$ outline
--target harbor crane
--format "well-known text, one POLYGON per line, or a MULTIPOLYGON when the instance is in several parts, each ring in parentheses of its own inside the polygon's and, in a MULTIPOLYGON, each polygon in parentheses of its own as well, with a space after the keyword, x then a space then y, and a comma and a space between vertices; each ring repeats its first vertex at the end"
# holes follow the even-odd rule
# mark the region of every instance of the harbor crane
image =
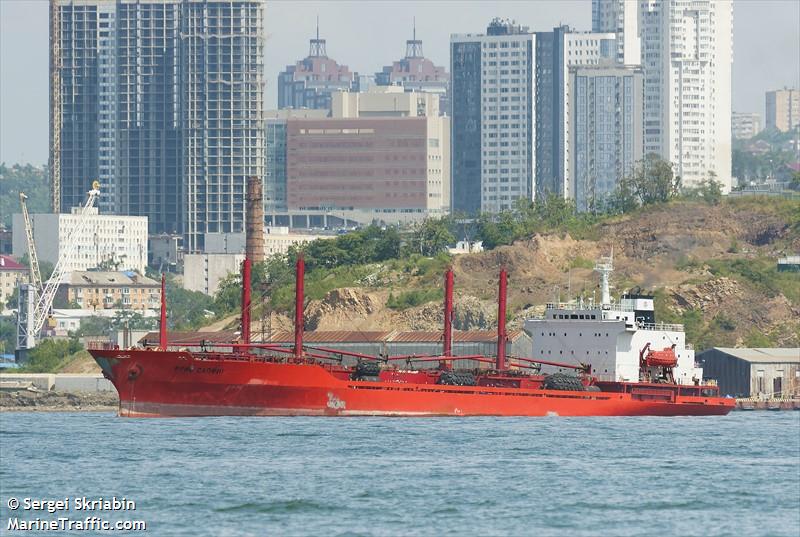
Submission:
POLYGON ((43 285, 33 238, 32 226, 25 201, 28 197, 23 193, 19 193, 25 227, 31 276, 31 284, 20 284, 18 301, 17 326, 17 360, 23 359, 29 350, 35 347, 37 339, 51 311, 52 304, 60 284, 78 249, 78 240, 83 234, 88 222, 88 216, 99 194, 99 181, 94 181, 91 189, 87 194, 87 200, 78 214, 78 218, 66 241, 60 245, 58 260, 50 278, 43 285))

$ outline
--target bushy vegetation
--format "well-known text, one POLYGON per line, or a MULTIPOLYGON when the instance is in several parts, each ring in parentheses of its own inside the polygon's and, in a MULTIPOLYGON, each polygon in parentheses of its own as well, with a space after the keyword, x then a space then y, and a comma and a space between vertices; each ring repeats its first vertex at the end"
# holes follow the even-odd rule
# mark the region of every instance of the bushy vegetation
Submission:
POLYGON ((9 167, 4 163, 0 163, 0 213, 1 223, 7 227, 11 226, 12 214, 20 212, 19 191, 25 192, 28 197, 27 204, 30 213, 42 213, 50 211, 48 173, 46 167, 37 168, 29 164, 25 165, 15 164, 9 167))
POLYGON ((418 289, 402 292, 396 296, 392 292, 389 296, 386 304, 390 309, 401 310, 421 305, 428 302, 442 300, 443 298, 443 290, 440 288, 429 288, 427 289, 418 289))
POLYGON ((83 350, 83 348, 76 338, 68 339, 45 339, 39 342, 35 348, 28 351, 27 362, 16 371, 28 373, 39 373, 52 372, 58 370, 71 360, 75 354, 83 350))

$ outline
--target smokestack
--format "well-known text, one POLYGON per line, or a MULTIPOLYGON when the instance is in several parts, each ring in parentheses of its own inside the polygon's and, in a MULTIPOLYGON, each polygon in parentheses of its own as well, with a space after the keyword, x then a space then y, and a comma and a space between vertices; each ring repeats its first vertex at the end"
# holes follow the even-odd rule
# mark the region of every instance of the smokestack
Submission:
POLYGON ((258 263, 263 262, 265 258, 264 235, 263 196, 262 180, 256 176, 251 176, 247 182, 246 213, 246 257, 253 263, 258 263))

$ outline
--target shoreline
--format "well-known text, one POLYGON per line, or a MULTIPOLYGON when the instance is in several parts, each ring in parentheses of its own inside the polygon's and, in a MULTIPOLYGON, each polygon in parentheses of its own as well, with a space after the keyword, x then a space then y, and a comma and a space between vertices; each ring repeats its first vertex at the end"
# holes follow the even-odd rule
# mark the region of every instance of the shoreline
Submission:
POLYGON ((10 391, 0 391, 0 412, 117 412, 119 407, 119 400, 116 392, 46 391, 34 389, 23 389, 10 391))

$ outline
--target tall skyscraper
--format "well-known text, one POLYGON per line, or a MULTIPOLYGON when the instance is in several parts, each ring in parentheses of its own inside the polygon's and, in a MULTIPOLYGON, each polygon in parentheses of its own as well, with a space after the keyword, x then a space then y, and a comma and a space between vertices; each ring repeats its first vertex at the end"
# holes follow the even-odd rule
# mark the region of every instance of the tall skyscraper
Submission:
POLYGON ((574 132, 568 139, 568 153, 571 158, 570 190, 579 210, 602 210, 621 179, 632 172, 636 162, 642 158, 643 75, 639 68, 618 66, 613 67, 593 66, 578 67, 571 70, 570 107, 574 132))
POLYGON ((415 27, 412 40, 406 40, 406 52, 405 57, 388 66, 383 67, 382 71, 375 74, 375 84, 380 85, 400 85, 407 91, 435 93, 439 96, 439 105, 442 113, 449 113, 449 107, 448 92, 450 80, 445 67, 437 66, 429 59, 425 58, 422 46, 422 40, 417 39, 415 27))
POLYGON ((350 71, 348 66, 339 64, 327 55, 326 40, 319 37, 319 26, 317 25, 316 37, 310 40, 309 53, 307 57, 287 67, 278 77, 278 108, 291 108, 330 109, 331 94, 340 91, 349 91, 353 89, 358 90, 358 74, 350 71))
POLYGON ((494 19, 487 28, 486 34, 463 34, 451 36, 452 178, 452 210, 474 214, 481 211, 495 212, 512 207, 518 198, 534 199, 535 129, 535 35, 514 22, 494 19))
POLYGON ((205 233, 244 232, 245 210, 244 196, 248 177, 255 176, 265 178, 265 141, 263 107, 264 73, 264 3, 260 0, 221 0, 205 2, 182 2, 180 25, 180 78, 181 92, 180 123, 182 135, 183 189, 188 211, 184 243, 189 251, 201 250, 205 233))
POLYGON ((684 186, 693 186, 706 179, 713 171, 727 192, 731 185, 731 77, 732 55, 732 2, 725 0, 642 0, 638 3, 621 0, 593 0, 593 18, 598 28, 614 31, 614 27, 623 29, 623 38, 617 41, 623 57, 629 57, 628 48, 637 46, 631 36, 638 33, 642 65, 645 78, 645 112, 644 123, 645 153, 654 153, 673 163, 675 174, 681 176, 684 186))
POLYGON ((181 128, 179 115, 181 87, 177 75, 180 69, 178 54, 180 4, 151 2, 108 2, 103 6, 108 15, 109 39, 113 46, 103 50, 109 66, 101 64, 101 74, 109 81, 100 85, 112 94, 104 100, 101 92, 100 126, 102 135, 100 155, 102 192, 101 203, 109 189, 116 191, 116 206, 110 208, 119 214, 147 216, 151 232, 183 233, 182 226, 186 221, 181 189, 183 181, 181 128))
POLYGON ((243 231, 244 222, 244 192, 247 176, 264 176, 263 84, 264 0, 223 0, 200 2, 181 0, 59 0, 61 65, 61 211, 81 203, 92 180, 101 180, 100 211, 149 217, 150 233, 183 233, 189 250, 202 249, 202 235, 208 231, 243 231))
POLYGON ((614 62, 616 52, 615 45, 615 33, 578 32, 563 24, 549 32, 536 32, 535 63, 535 79, 536 89, 535 138, 536 142, 535 175, 536 196, 546 196, 551 193, 564 197, 571 197, 570 183, 572 156, 569 152, 569 141, 573 135, 571 129, 571 111, 568 101, 572 94, 570 69, 581 66, 609 65, 614 62))
POLYGON ((787 132, 796 128, 800 125, 800 90, 784 88, 783 90, 770 91, 766 93, 766 128, 771 129, 776 129, 783 132, 787 132))

